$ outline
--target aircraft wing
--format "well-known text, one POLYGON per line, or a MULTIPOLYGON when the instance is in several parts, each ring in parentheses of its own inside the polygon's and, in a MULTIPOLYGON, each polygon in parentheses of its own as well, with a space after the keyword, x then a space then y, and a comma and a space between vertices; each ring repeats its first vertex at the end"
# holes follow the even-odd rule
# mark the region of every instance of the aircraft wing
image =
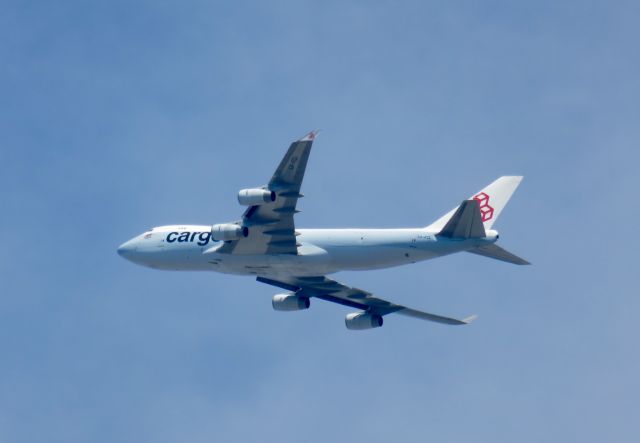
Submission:
POLYGON ((471 316, 461 320, 433 314, 413 309, 375 297, 370 293, 360 289, 347 286, 324 276, 318 277, 288 277, 277 280, 261 277, 257 277, 257 281, 295 292, 301 291, 307 297, 313 297, 347 306, 383 316, 393 313, 429 321, 452 325, 470 324, 477 316, 471 316))
POLYGON ((275 201, 256 206, 250 206, 242 216, 242 224, 249 228, 249 235, 245 238, 226 242, 217 252, 235 254, 297 254, 297 246, 294 219, 298 198, 302 197, 300 190, 311 149, 317 131, 313 131, 301 139, 292 143, 267 185, 262 188, 267 189, 276 193, 275 201))

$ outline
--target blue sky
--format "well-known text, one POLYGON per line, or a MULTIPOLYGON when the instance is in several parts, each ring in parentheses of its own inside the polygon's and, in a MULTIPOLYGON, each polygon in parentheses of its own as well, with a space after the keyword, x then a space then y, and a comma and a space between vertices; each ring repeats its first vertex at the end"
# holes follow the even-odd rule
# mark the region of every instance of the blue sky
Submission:
POLYGON ((639 5, 630 1, 347 2, 67 1, 7 1, 0 15, 0 189, 2 246, 0 258, 0 442, 332 441, 521 441, 635 442, 640 361, 637 351, 637 220, 640 65, 637 55, 639 5), (522 174, 526 178, 497 223, 503 246, 535 263, 524 269, 466 254, 384 271, 338 274, 335 278, 405 304, 446 315, 481 315, 472 326, 459 328, 389 317, 384 328, 357 334, 344 329, 345 308, 317 301, 308 312, 284 314, 271 310, 273 289, 246 278, 204 273, 161 273, 134 266, 115 255, 118 244, 152 226, 175 223, 215 223, 236 219, 241 211, 234 197, 239 188, 265 184, 289 143, 313 128, 322 128, 307 169, 297 222, 300 227, 423 227, 499 175, 522 174))

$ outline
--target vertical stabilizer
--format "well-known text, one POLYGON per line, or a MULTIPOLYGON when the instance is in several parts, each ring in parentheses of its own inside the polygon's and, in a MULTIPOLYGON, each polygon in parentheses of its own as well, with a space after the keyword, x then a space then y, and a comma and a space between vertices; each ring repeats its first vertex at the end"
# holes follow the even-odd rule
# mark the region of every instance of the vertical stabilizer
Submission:
MULTIPOLYGON (((493 225, 522 180, 523 176, 504 176, 499 178, 489 185, 469 198, 469 199, 478 201, 480 211, 485 231, 489 230, 493 225)), ((437 232, 442 231, 446 224, 454 215, 461 206, 458 206, 427 227, 427 229, 437 232)))

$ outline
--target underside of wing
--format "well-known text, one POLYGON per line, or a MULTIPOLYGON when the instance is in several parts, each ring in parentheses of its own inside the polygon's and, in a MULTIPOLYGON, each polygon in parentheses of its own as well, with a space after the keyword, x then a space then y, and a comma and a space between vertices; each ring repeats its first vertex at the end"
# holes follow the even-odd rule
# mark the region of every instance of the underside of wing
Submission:
MULTIPOLYGON (((429 321, 452 325, 459 325, 468 324, 477 317, 473 316, 461 320, 429 313, 413 309, 378 298, 366 291, 357 288, 349 287, 324 276, 317 277, 291 277, 274 280, 258 276, 257 281, 275 286, 290 291, 300 297, 312 298, 313 297, 362 310, 364 314, 382 317, 388 314, 395 313, 406 316, 429 321)), ((381 320, 377 326, 382 326, 381 320)), ((374 322, 371 327, 376 327, 374 322)))
POLYGON ((298 212, 296 208, 298 199, 303 196, 300 191, 311 148, 317 132, 311 132, 306 136, 290 145, 289 149, 277 168, 268 184, 261 188, 271 192, 274 197, 272 201, 248 207, 242 218, 242 225, 248 228, 248 237, 227 242, 216 252, 235 254, 297 254, 297 247, 294 214, 298 212))

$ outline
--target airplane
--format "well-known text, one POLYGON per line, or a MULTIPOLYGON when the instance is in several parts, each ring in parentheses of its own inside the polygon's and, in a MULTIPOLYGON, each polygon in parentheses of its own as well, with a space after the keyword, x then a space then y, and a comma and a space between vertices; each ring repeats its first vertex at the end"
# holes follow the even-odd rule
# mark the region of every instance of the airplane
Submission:
POLYGON ((197 270, 255 276, 257 281, 287 291, 273 296, 272 305, 276 311, 295 311, 309 309, 312 298, 328 301, 359 310, 345 316, 345 326, 351 330, 363 330, 382 327, 385 315, 394 314, 451 325, 467 325, 478 316, 459 319, 428 313, 379 298, 366 291, 340 283, 327 276, 344 270, 373 270, 405 265, 464 251, 518 265, 529 265, 527 261, 505 250, 496 244, 500 234, 491 228, 521 181, 522 176, 502 176, 426 227, 403 229, 300 229, 295 225, 294 217, 298 200, 304 196, 300 191, 312 145, 318 132, 313 131, 292 143, 267 185, 238 191, 238 203, 246 208, 240 220, 212 225, 172 225, 153 228, 127 241, 117 249, 119 255, 130 261, 150 268, 164 270, 197 270))

